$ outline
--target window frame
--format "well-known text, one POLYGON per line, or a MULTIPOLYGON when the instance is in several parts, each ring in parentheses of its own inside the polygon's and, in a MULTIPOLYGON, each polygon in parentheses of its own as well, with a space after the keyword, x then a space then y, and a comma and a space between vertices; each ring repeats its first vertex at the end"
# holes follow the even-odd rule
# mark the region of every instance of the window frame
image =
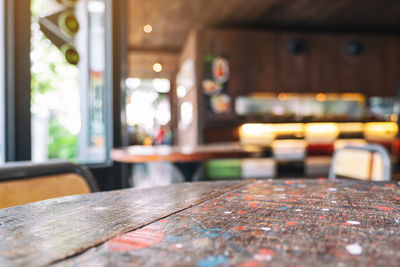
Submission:
POLYGON ((5 104, 5 77, 4 73, 5 69, 5 55, 4 51, 5 41, 5 12, 4 14, 5 5, 4 0, 0 0, 0 164, 5 161, 5 104))
MULTIPOLYGON (((3 0, 5 5, 5 99, 6 103, 5 108, 6 117, 5 146, 6 161, 14 161, 31 160, 31 127, 30 96, 31 88, 30 83, 31 79, 30 74, 30 42, 31 34, 30 29, 31 23, 30 0, 18 0, 18 11, 15 7, 14 0, 3 0)), ((108 68, 107 92, 110 96, 106 104, 112 111, 107 113, 107 131, 108 136, 107 145, 110 148, 128 144, 127 130, 125 126, 124 111, 125 88, 122 82, 126 76, 127 47, 126 40, 126 0, 108 0, 111 7, 107 11, 108 20, 105 25, 108 36, 107 46, 108 68)), ((110 158, 106 164, 91 164, 85 165, 91 169, 102 190, 118 189, 126 185, 127 166, 112 162, 110 158)))

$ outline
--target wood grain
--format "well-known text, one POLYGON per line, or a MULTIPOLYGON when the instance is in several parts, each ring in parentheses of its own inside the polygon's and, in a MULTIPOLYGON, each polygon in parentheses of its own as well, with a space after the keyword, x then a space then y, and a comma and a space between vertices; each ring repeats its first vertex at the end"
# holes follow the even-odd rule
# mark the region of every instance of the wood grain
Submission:
POLYGON ((323 179, 314 180, 295 179, 283 180, 257 181, 170 216, 139 229, 113 239, 76 257, 60 262, 61 266, 108 266, 112 265, 127 266, 306 266, 398 266, 400 259, 400 228, 399 217, 400 187, 393 183, 362 182, 354 180, 341 180, 331 181, 323 179))
POLYGON ((223 193, 242 186, 245 182, 226 182, 208 183, 198 183, 176 184, 165 187, 160 187, 145 189, 132 189, 73 196, 47 200, 26 205, 0 210, 0 266, 43 266, 76 254, 116 236, 135 229, 219 195, 223 193))

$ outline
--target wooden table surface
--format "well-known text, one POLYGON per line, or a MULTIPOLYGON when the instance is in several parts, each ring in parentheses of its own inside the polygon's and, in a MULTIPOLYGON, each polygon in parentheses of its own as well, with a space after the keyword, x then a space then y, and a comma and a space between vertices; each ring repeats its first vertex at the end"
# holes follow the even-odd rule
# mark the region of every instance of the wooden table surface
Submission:
POLYGON ((195 147, 185 146, 134 146, 115 148, 111 150, 111 157, 114 161, 126 163, 141 163, 158 161, 179 162, 186 162, 201 161, 219 158, 236 158, 254 156, 260 156, 263 152, 262 148, 255 146, 242 146, 237 143, 220 143, 218 144, 214 144, 200 145, 195 147))
POLYGON ((55 199, 7 209, 0 210, 0 266, 24 265, 101 266, 250 266, 400 266, 400 187, 395 183, 385 183, 343 180, 332 181, 321 179, 316 180, 263 180, 244 182, 209 182, 180 184, 143 190, 131 189, 55 199))

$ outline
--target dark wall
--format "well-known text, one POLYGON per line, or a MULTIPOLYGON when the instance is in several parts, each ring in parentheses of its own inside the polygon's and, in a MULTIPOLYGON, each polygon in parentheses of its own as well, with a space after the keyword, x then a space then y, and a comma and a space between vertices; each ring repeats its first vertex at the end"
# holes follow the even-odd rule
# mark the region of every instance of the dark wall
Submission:
MULTIPOLYGON (((335 92, 339 93, 350 92, 359 92, 369 96, 395 96, 398 83, 400 79, 400 38, 396 36, 363 34, 284 32, 272 31, 202 30, 195 33, 197 37, 197 72, 198 99, 202 100, 201 83, 204 77, 202 58, 209 53, 221 54, 229 58, 230 64, 230 77, 228 90, 233 101, 238 95, 247 95, 254 92, 269 92, 273 93, 288 92, 306 93, 323 92, 335 92), (288 52, 288 44, 294 40, 299 40, 303 45, 300 53, 296 54, 288 52), (353 41, 361 45, 357 55, 347 53, 348 44, 353 41)), ((237 140, 236 128, 239 123, 233 108, 226 114, 214 114, 199 103, 199 120, 202 124, 197 128, 204 142, 229 141, 237 140)))
POLYGON ((361 92, 368 96, 394 96, 400 76, 400 38, 395 36, 388 36, 353 34, 294 33, 278 32, 255 32, 215 30, 199 31, 201 43, 200 49, 202 53, 221 53, 229 58, 231 67, 230 88, 232 95, 244 94, 256 91, 271 92, 361 92), (288 50, 288 42, 295 39, 301 41, 303 45, 303 52, 296 54, 291 54, 288 50), (351 55, 346 52, 347 46, 350 41, 358 41, 362 46, 362 53, 358 55, 351 55))

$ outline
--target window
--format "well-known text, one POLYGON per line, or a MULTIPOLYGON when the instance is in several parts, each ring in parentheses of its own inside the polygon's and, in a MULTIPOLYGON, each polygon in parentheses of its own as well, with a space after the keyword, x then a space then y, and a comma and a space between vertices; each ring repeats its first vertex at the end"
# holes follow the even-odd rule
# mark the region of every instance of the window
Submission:
POLYGON ((4 0, 0 0, 0 163, 3 163, 5 160, 5 85, 4 66, 5 60, 5 56, 4 52, 5 42, 4 33, 5 25, 4 11, 5 7, 4 4, 4 0))
POLYGON ((130 134, 130 143, 135 145, 170 144, 172 143, 172 135, 170 122, 171 116, 169 95, 170 89, 170 81, 167 79, 143 79, 129 77, 131 78, 126 79, 126 85, 128 89, 126 101, 126 118, 128 127, 128 131, 130 134))
POLYGON ((110 33, 109 24, 110 20, 111 0, 86 0, 78 1, 76 5, 68 6, 62 3, 70 3, 75 1, 31 0, 32 17, 31 32, 31 90, 32 159, 36 161, 42 161, 53 158, 66 159, 86 164, 95 163, 109 163, 109 150, 111 146, 112 123, 111 56, 105 51, 110 51, 110 33), (65 20, 65 25, 60 22, 65 20))

